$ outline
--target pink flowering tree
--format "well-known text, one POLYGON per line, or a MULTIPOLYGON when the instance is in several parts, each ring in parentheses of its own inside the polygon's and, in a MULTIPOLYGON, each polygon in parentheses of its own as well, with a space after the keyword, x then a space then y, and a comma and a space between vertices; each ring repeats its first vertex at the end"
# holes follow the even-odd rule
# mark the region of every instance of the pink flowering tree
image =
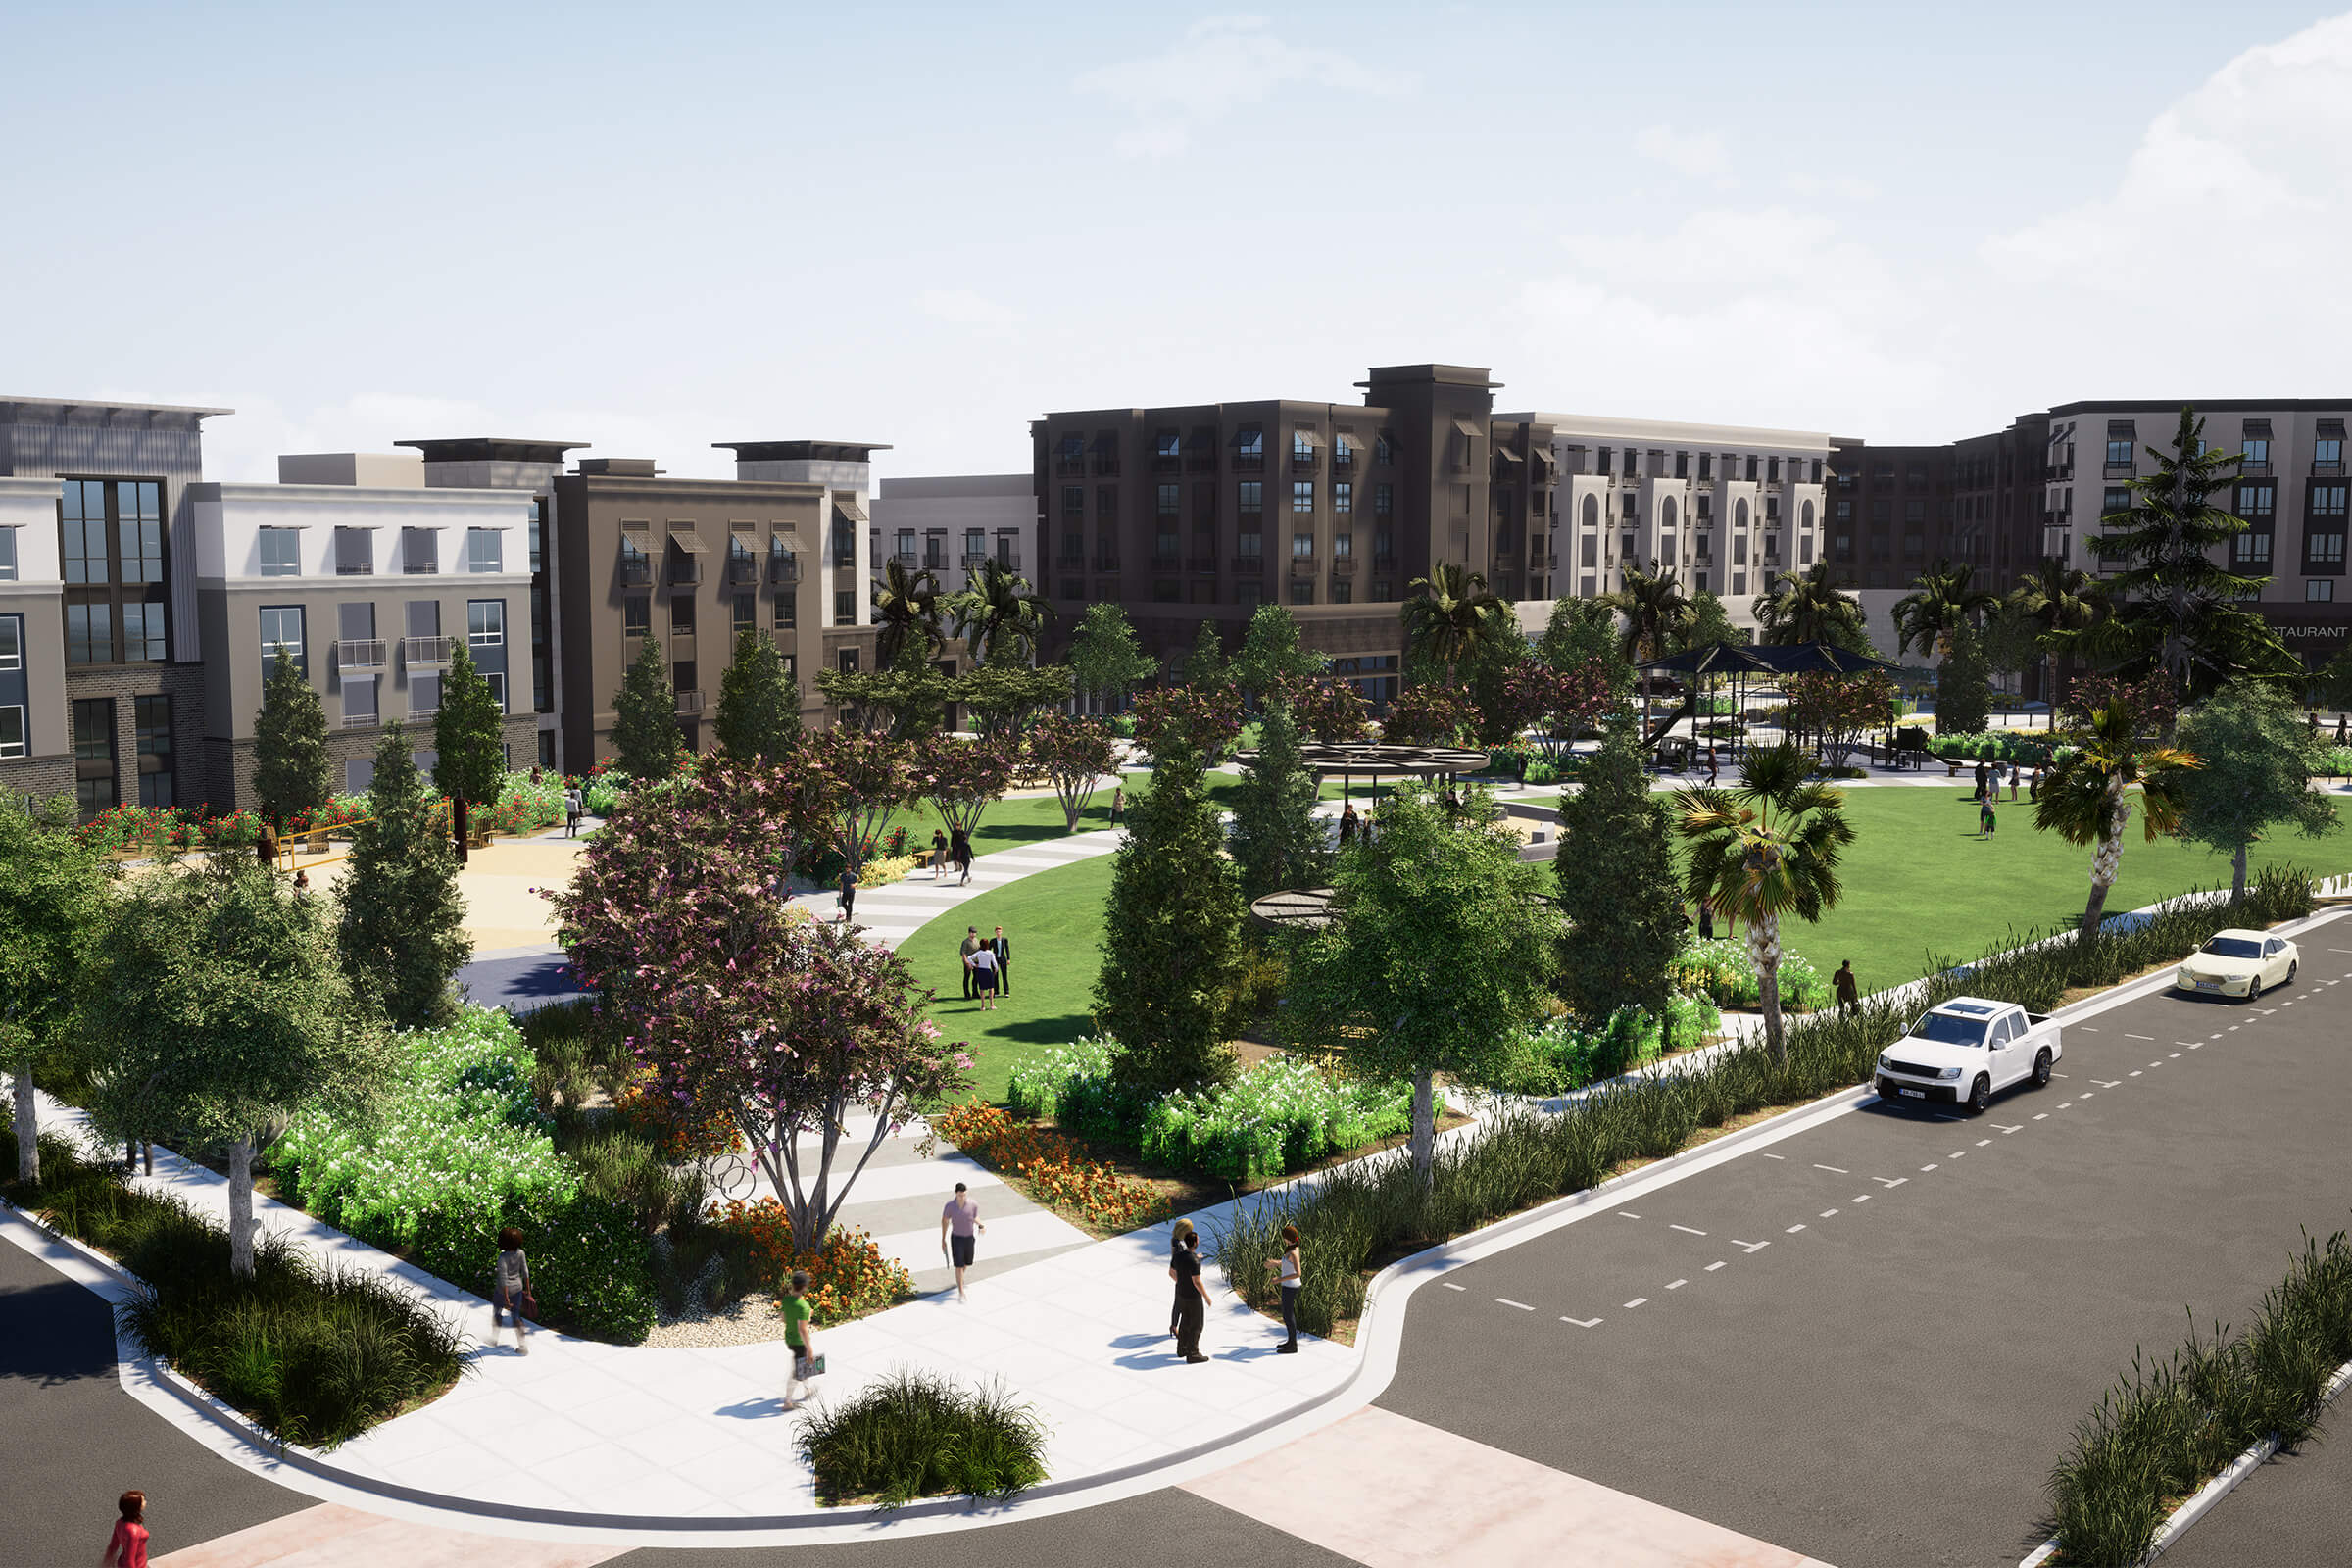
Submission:
POLYGON ((1566 757, 1578 735, 1593 725, 1613 701, 1607 662, 1594 658, 1561 670, 1531 660, 1509 672, 1502 685, 1503 699, 1510 710, 1512 733, 1531 729, 1538 752, 1556 765, 1566 757))
POLYGON ((1190 751, 1205 765, 1212 765, 1223 758, 1242 728, 1240 697, 1231 688, 1207 687, 1158 687, 1136 694, 1132 706, 1135 737, 1155 760, 1171 748, 1190 751))
POLYGON ((951 832, 975 832, 986 808, 1010 789, 1020 764, 1020 747, 1010 735, 999 733, 967 741, 937 731, 915 743, 914 769, 932 806, 951 832))
POLYGON ((1318 745, 1345 745, 1364 741, 1369 734, 1366 704, 1352 685, 1343 680, 1292 677, 1282 681, 1277 689, 1278 700, 1287 701, 1301 731, 1318 745))
POLYGON ((781 871, 778 833, 790 808, 783 791, 756 770, 705 764, 665 789, 634 791, 584 853, 571 888, 553 896, 572 958, 585 983, 625 1022, 632 1048, 663 1092, 689 1116, 723 1113, 780 1198, 799 1245, 818 1246, 875 1150, 916 1116, 970 1089, 970 1058, 963 1045, 944 1043, 922 1014, 929 1001, 900 957, 775 897, 771 880, 781 871))
POLYGON ((824 774, 832 793, 831 845, 845 859, 852 874, 858 874, 885 835, 895 811, 926 796, 929 787, 910 744, 881 735, 835 727, 808 738, 801 752, 801 761, 824 774))
POLYGON ((1796 675, 1787 682, 1788 721, 1793 728, 1818 736, 1823 759, 1831 767, 1844 767, 1851 752, 1871 730, 1890 725, 1899 712, 1899 693, 1891 674, 1877 670, 1846 674, 1812 672, 1796 675))
POLYGON ((1460 745, 1466 735, 1475 735, 1482 720, 1477 707, 1462 689, 1428 679, 1406 686, 1394 701, 1383 726, 1383 740, 1390 743, 1444 746, 1460 745))
POLYGON ((1065 814, 1065 831, 1074 832, 1102 778, 1115 767, 1115 749, 1111 732, 1102 720, 1053 712, 1040 717, 1025 740, 1027 766, 1051 781, 1065 814))

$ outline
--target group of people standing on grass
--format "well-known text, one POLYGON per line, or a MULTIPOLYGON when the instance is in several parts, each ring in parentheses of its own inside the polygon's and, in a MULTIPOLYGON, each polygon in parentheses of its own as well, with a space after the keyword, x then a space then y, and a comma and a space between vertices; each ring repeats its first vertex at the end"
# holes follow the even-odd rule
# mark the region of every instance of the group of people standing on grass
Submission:
POLYGON ((995 998, 1001 993, 1009 997, 1010 945, 1001 925, 995 927, 993 938, 980 939, 976 925, 967 925, 967 934, 959 949, 964 978, 964 1000, 980 1000, 983 1010, 995 1010, 995 998))

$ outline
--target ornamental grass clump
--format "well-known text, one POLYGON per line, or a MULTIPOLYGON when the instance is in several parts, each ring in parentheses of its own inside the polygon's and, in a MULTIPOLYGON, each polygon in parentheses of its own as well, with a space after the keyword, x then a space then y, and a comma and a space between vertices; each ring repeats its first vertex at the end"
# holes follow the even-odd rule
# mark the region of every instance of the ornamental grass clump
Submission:
POLYGON ((888 1510, 920 1497, 957 1495, 1008 1499, 1045 1479, 1046 1427, 1031 1407, 1019 1403, 997 1382, 971 1391, 936 1373, 897 1368, 840 1406, 819 1406, 808 1419, 798 1439, 799 1450, 813 1470, 819 1496, 829 1504, 871 1501, 888 1510))

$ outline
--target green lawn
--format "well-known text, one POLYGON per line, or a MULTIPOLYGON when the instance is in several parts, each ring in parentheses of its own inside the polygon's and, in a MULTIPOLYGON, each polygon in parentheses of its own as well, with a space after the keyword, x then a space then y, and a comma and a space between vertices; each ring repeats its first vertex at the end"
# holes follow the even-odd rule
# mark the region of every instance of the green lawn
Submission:
MULTIPOLYGON (((988 807, 972 842, 980 855, 1066 835, 1059 799, 1051 795, 1003 800, 988 807)), ((910 848, 927 850, 931 833, 944 825, 929 805, 919 805, 893 817, 893 827, 905 826, 910 848)), ((1098 831, 1109 827, 1110 786, 1098 791, 1081 818, 1077 831, 1098 831)), ((1237 775, 1210 774, 1207 786, 1210 797, 1225 806, 1242 781, 1237 775)), ((1147 770, 1125 772, 1129 799, 1151 778, 1147 770)), ((1359 779, 1348 791, 1352 799, 1363 801, 1373 794, 1359 779)), ((1322 786, 1322 798, 1337 800, 1343 785, 1335 779, 1322 786)), ((1377 792, 1385 795, 1392 786, 1384 783, 1377 792)))
MULTIPOLYGON (((1964 782, 1949 789, 1886 788, 1849 790, 1846 809, 1857 836, 1845 858, 1843 900, 1817 927, 1788 927, 1783 940, 1825 974, 1850 956, 1867 993, 1923 973, 1930 956, 1972 958, 2007 933, 2073 922, 2087 898, 2089 852, 2034 830, 2028 802, 1999 803, 1999 833, 1989 842, 1976 839, 1977 811, 1964 782)), ((952 1038, 968 1039, 978 1051, 978 1089, 985 1100, 1002 1101, 1012 1066, 1033 1053, 1088 1034, 1102 906, 1109 885, 1112 858, 1106 855, 1031 876, 982 896, 921 929, 902 947, 918 980, 941 994, 932 1014, 952 1038), (1004 926, 1014 945, 1013 991, 991 1014, 962 1000, 958 949, 966 925, 1004 926)), ((2108 906, 2116 913, 2229 878, 2229 860, 2173 841, 2142 842, 2135 819, 2108 906)), ((2255 847, 2251 865, 2290 861, 2319 875, 2352 872, 2352 831, 2340 828, 2323 839, 2284 838, 2255 847)), ((1059 806, 1048 800, 1005 802, 992 808, 979 841, 984 850, 1000 829, 1008 836, 997 846, 1059 835, 1059 806), (1054 832, 1028 830, 1043 806, 1054 832)), ((1088 827, 1108 825, 1100 804, 1088 827)))

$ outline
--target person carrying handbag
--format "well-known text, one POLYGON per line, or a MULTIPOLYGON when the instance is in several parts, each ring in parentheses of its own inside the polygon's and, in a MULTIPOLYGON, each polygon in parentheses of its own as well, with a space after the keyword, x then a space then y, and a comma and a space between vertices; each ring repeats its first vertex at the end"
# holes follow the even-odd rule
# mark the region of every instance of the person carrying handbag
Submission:
POLYGON ((494 1326, 492 1342, 494 1348, 507 1318, 512 1318, 517 1354, 528 1354, 524 1339, 524 1311, 536 1317, 538 1310, 521 1232, 513 1226, 502 1229, 497 1240, 501 1250, 494 1268, 494 1326))
POLYGON ((778 1308, 786 1323, 786 1343, 793 1356, 792 1369, 787 1381, 783 1407, 789 1411, 808 1398, 808 1383, 825 1371, 825 1361, 815 1348, 813 1335, 814 1308, 805 1299, 810 1278, 806 1271, 796 1269, 791 1274, 786 1294, 778 1308))

